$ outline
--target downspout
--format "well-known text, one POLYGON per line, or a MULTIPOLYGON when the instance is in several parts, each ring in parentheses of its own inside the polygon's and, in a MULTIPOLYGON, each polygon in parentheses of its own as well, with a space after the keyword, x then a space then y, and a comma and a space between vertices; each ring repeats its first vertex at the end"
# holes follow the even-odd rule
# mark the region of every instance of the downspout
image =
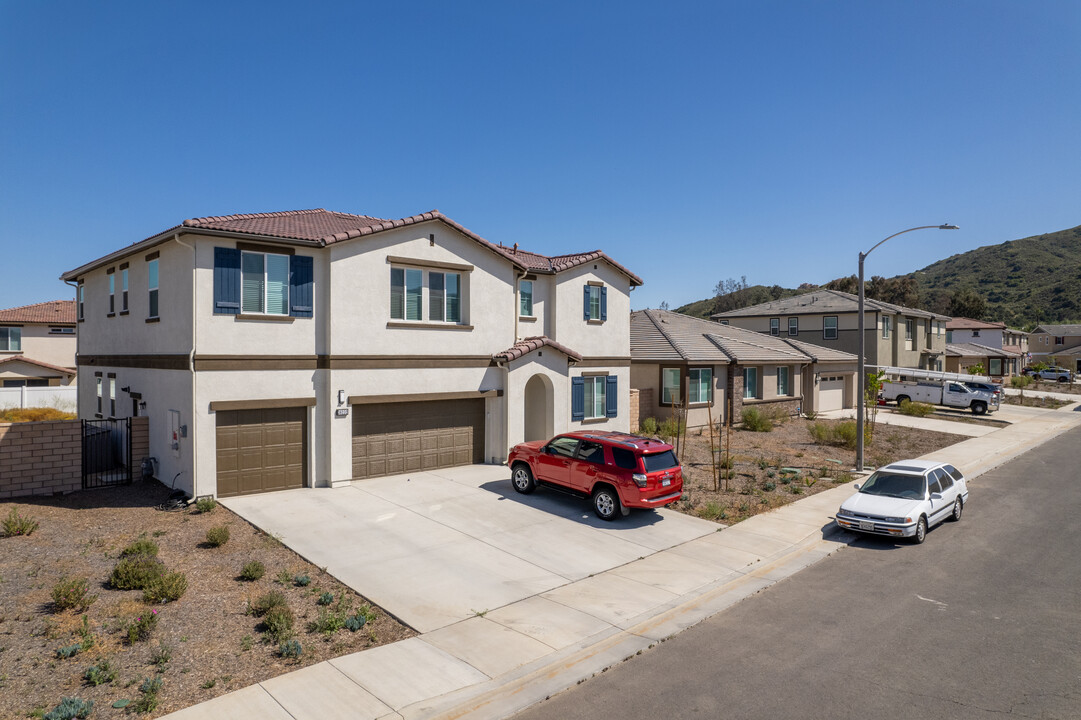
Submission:
POLYGON ((197 485, 198 476, 195 472, 195 464, 198 458, 197 449, 197 431, 195 425, 195 411, 197 399, 197 378, 194 366, 194 360, 196 337, 197 303, 197 275, 196 250, 193 244, 186 243, 180 239, 180 234, 178 233, 173 236, 177 243, 192 250, 193 257, 192 272, 192 290, 191 347, 189 351, 189 370, 191 374, 191 407, 193 414, 190 420, 191 429, 189 434, 192 459, 192 473, 193 477, 192 496, 194 498, 199 496, 197 485))
MULTIPOLYGON (((80 348, 81 334, 78 330, 78 323, 80 319, 78 315, 79 309, 79 287, 78 283, 73 283, 65 280, 64 283, 74 288, 76 292, 76 377, 76 384, 78 388, 79 373, 78 360, 80 348)), ((81 393, 77 388, 76 393, 76 416, 82 418, 81 409, 81 393)))

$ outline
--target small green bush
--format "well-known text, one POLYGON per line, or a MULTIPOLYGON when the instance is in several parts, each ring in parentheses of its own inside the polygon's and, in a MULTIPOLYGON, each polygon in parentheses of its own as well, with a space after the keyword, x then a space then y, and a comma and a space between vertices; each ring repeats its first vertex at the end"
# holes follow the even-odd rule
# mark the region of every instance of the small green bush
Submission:
POLYGON ((658 428, 658 424, 655 418, 651 417, 646 417, 640 421, 639 430, 640 435, 653 436, 657 434, 658 428))
POLYGON ((28 536, 38 529, 39 525, 37 520, 29 516, 20 515, 15 507, 12 507, 8 515, 1 523, 4 537, 23 536, 28 536))
POLYGON ((137 642, 148 640, 159 621, 157 610, 152 610, 148 613, 145 613, 129 623, 126 629, 126 633, 128 642, 133 645, 137 642))
POLYGON ((697 514, 704 519, 715 521, 726 517, 726 508, 713 500, 698 508, 697 514))
POLYGON ((85 612, 98 596, 89 594, 89 586, 87 578, 77 577, 79 578, 63 578, 52 588, 52 597, 54 605, 58 610, 65 610, 74 609, 80 612, 85 612))
POLYGON ((229 541, 230 537, 230 533, 228 527, 224 526, 218 526, 208 530, 206 534, 206 544, 212 547, 221 547, 229 541))
POLYGON ((161 604, 179 600, 186 592, 188 583, 185 574, 180 572, 170 572, 164 574, 149 584, 144 589, 144 601, 154 604, 161 604))
POLYGON ((906 400, 899 405, 898 411, 902 414, 917 417, 925 417, 934 412, 934 406, 928 403, 916 402, 906 400))
POLYGON ((294 616, 292 611, 288 606, 284 605, 276 605, 270 608, 263 617, 263 623, 265 630, 272 639, 279 642, 283 642, 291 636, 294 625, 294 616))
POLYGON ((331 605, 334 601, 334 594, 330 592, 325 592, 317 599, 317 604, 323 606, 327 606, 331 605))
POLYGON ((349 616, 345 621, 345 628, 353 632, 360 630, 367 622, 367 618, 361 613, 349 616))
POLYGON ((212 512, 217 506, 217 501, 212 497, 202 497, 197 499, 195 505, 197 512, 201 514, 212 512))
POLYGON ((297 575, 293 578, 294 584, 300 587, 305 587, 310 585, 311 581, 310 577, 306 575, 297 575))
POLYGON ((308 632, 317 632, 327 635, 332 634, 345 626, 347 615, 339 608, 322 607, 316 619, 308 623, 307 628, 308 632))
POLYGON ((157 673, 164 673, 169 662, 172 656, 172 647, 160 641, 158 646, 155 650, 151 657, 151 663, 157 666, 157 673))
POLYGON ((773 421, 767 415, 757 408, 744 408, 741 414, 741 418, 743 429, 755 432, 770 432, 773 428, 773 421))
POLYGON ((163 575, 165 571, 164 564, 155 557, 144 555, 135 555, 121 558, 114 567, 109 582, 113 588, 121 590, 144 589, 163 575))
POLYGON ((152 557, 156 557, 159 551, 159 547, 157 543, 150 539, 145 537, 141 537, 124 548, 120 553, 120 557, 126 557, 143 555, 152 557))
POLYGON ((51 711, 43 715, 41 720, 73 720, 77 718, 87 718, 92 711, 94 705, 94 701, 84 701, 78 698, 70 697, 66 697, 51 711))
POLYGON ((267 614, 273 608, 279 606, 287 606, 287 602, 284 594, 279 591, 271 591, 257 598, 253 601, 249 602, 249 612, 257 617, 261 617, 267 614))
POLYGON ((253 560, 245 564, 239 576, 241 580, 248 581, 255 581, 263 577, 266 571, 265 567, 261 562, 253 560))
POLYGON ((299 658, 303 651, 302 646, 298 640, 294 638, 281 643, 279 647, 279 655, 284 658, 299 658))
POLYGON ((56 651, 56 656, 61 659, 68 659, 78 654, 82 649, 81 644, 74 644, 69 646, 58 648, 56 651))
POLYGON ((685 424, 671 417, 664 419, 659 426, 656 434, 665 439, 672 439, 683 432, 685 424))
MULTIPOLYGON (((844 447, 851 450, 855 450, 857 433, 855 421, 843 421, 839 422, 819 421, 810 423, 808 429, 812 438, 816 444, 844 447)), ((865 442, 870 428, 869 423, 865 428, 865 442)))
POLYGON ((163 683, 161 678, 156 676, 151 678, 145 678, 139 689, 141 696, 128 706, 129 711, 141 714, 151 713, 157 708, 158 702, 158 693, 161 689, 163 683))
POLYGON ((764 484, 763 489, 768 492, 774 491, 776 488, 776 484, 773 482, 768 482, 764 484))
POLYGON ((98 664, 88 667, 84 675, 84 679, 90 686, 97 686, 110 683, 116 680, 117 674, 117 670, 112 667, 108 660, 101 660, 98 664))

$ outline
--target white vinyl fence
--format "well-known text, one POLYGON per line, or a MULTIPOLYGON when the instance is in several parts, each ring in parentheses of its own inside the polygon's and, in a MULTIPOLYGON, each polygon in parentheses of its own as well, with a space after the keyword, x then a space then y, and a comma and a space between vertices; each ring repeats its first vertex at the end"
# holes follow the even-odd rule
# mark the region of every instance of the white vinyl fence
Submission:
POLYGON ((47 387, 0 388, 0 409, 39 407, 49 407, 75 414, 77 405, 77 386, 54 386, 47 387))

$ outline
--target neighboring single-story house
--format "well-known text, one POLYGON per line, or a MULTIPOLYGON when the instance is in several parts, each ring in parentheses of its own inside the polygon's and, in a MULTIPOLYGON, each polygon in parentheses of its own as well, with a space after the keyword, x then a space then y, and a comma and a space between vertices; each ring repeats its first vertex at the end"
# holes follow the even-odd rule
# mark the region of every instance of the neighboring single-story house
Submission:
POLYGON ((663 310, 644 310, 631 313, 631 386, 639 392, 639 416, 663 419, 688 398, 688 427, 705 426, 712 417, 713 422, 739 421, 744 407, 779 407, 789 414, 814 412, 855 407, 857 356, 787 338, 766 336, 756 332, 663 310))
MULTIPOLYGON (((858 296, 839 291, 822 289, 799 295, 713 315, 714 320, 776 337, 788 338, 852 354, 858 353, 859 337, 859 309, 858 296)), ((942 371, 945 349, 945 327, 948 317, 928 311, 900 306, 873 299, 864 299, 865 357, 867 365, 906 367, 942 371)))
POLYGON ((62 279, 78 285, 80 327, 78 357, 80 418, 150 416, 150 454, 159 460, 159 475, 193 496, 228 496, 299 487, 334 486, 361 479, 461 464, 503 462, 511 445, 574 429, 629 431, 629 292, 643 281, 600 250, 551 257, 488 241, 436 211, 394 220, 317 209, 191 219, 66 272, 62 279))
POLYGON ((1017 361, 1018 357, 1005 350, 993 348, 982 344, 969 342, 970 343, 947 343, 946 348, 946 371, 956 373, 966 372, 971 368, 978 365, 982 367, 982 371, 976 374, 988 376, 1001 382, 1008 374, 1010 360, 1017 361))
MULTIPOLYGON (((1018 374, 1024 366, 1028 348, 1028 333, 1008 327, 1004 323, 983 321, 969 318, 957 317, 951 319, 946 323, 947 336, 946 341, 948 345, 952 344, 961 345, 969 343, 1002 351, 1007 356, 1000 369, 996 361, 989 365, 1000 372, 990 372, 994 375, 1007 376, 1018 374)), ((947 370, 957 367, 958 362, 954 360, 952 367, 947 353, 947 370)))
POLYGON ((13 308, 0 310, 0 387, 32 387, 68 385, 75 380, 76 330, 75 300, 58 300, 13 308))

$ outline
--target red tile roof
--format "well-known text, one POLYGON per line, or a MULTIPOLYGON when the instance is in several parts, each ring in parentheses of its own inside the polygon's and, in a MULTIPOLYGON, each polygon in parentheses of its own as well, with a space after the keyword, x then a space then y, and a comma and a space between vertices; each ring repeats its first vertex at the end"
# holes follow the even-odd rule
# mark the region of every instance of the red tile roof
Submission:
POLYGON ((988 322, 962 317, 955 317, 946 322, 946 330, 977 329, 1006 329, 1005 323, 992 322, 988 322))
POLYGON ((562 353, 572 360, 581 361, 582 358, 580 354, 545 336, 537 336, 522 339, 509 348, 492 356, 499 361, 512 361, 522 357, 535 350, 548 346, 562 353))
POLYGON ((76 324, 76 309, 74 300, 56 300, 8 309, 0 311, 0 322, 18 323, 76 324))
POLYGON ((13 362, 19 362, 40 367, 46 369, 62 373, 68 375, 75 375, 77 371, 73 368, 65 368, 33 359, 20 354, 8 357, 0 360, 0 365, 13 362))
MULTIPOLYGON (((435 220, 442 222, 510 261, 521 269, 547 273, 557 273, 585 263, 603 259, 629 278, 633 285, 643 285, 642 279, 599 250, 550 257, 513 247, 494 244, 447 217, 437 210, 395 220, 330 211, 320 208, 307 210, 215 216, 189 219, 180 224, 141 242, 161 241, 163 237, 183 228, 211 230, 294 240, 323 246, 392 229, 435 220)), ((114 257, 131 251, 130 247, 63 274, 63 279, 69 280, 105 263, 114 257)))

